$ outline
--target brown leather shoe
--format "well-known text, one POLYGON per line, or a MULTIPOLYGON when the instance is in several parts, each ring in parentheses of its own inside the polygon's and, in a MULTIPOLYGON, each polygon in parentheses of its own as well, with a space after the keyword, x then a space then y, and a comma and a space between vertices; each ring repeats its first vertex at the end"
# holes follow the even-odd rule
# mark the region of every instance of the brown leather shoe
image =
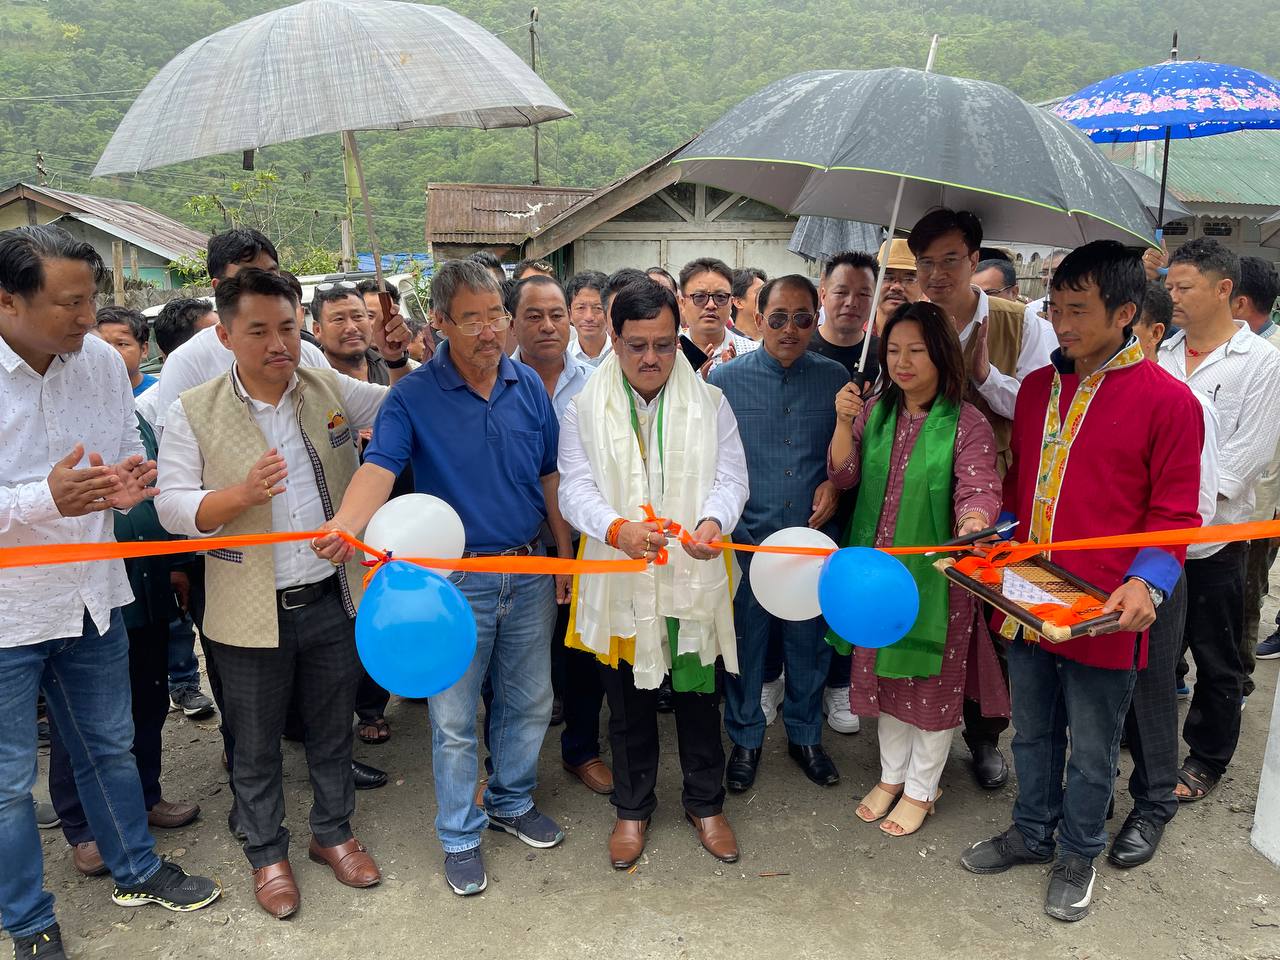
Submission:
POLYGON ((309 844, 308 855, 313 862, 328 864, 340 882, 350 887, 363 888, 374 886, 380 882, 381 874, 375 862, 360 842, 354 837, 339 845, 331 847, 320 847, 313 835, 309 844))
POLYGON ((580 765, 573 766, 566 763, 562 765, 565 770, 577 778, 589 789, 598 794, 609 795, 613 792, 613 776, 610 768, 597 757, 595 757, 580 765))
POLYGON ((710 817, 698 818, 686 811, 686 818, 694 828, 704 849, 719 860, 728 863, 736 862, 740 856, 733 831, 726 818, 722 813, 710 817))
POLYGON ((201 811, 198 804, 194 802, 173 802, 161 799, 148 812, 148 822, 151 827, 170 829, 174 829, 186 826, 195 820, 201 811))
POLYGON ((89 877, 101 876, 108 872, 95 841, 88 841, 72 846, 72 858, 75 869, 83 875, 89 877))
POLYGON ((618 818, 612 830, 608 844, 609 855, 612 866, 616 869, 626 869, 632 866, 640 857, 645 847, 646 835, 649 824, 648 820, 641 821, 618 818))
POLYGON ((287 859, 256 869, 254 873, 255 898, 263 910, 278 919, 285 919, 297 911, 300 905, 300 894, 289 863, 287 859))

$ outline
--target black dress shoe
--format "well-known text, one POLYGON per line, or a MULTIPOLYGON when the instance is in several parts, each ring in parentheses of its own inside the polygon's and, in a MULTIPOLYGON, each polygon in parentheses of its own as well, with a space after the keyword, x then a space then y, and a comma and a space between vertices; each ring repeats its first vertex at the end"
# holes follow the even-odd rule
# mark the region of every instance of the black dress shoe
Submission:
POLYGON ((660 713, 673 713, 675 708, 674 699, 674 692, 669 674, 662 682, 657 691, 657 697, 656 710, 660 713))
POLYGON ((789 743, 788 752, 791 758, 796 761, 809 779, 820 786, 831 786, 840 782, 840 776, 834 764, 820 744, 805 746, 789 743))
POLYGON ((1008 765, 997 745, 989 743, 980 743, 972 747, 972 768, 976 779, 980 787, 993 790, 1001 788, 1006 784, 1009 774, 1008 765))
POLYGON ((1129 815, 1120 831, 1116 834, 1108 855, 1108 860, 1117 867, 1126 868, 1138 866, 1148 862, 1154 857, 1165 828, 1165 824, 1158 824, 1141 816, 1135 811, 1129 815))
POLYGON ((355 788, 359 790, 366 790, 378 788, 386 785, 388 777, 385 772, 369 765, 353 760, 352 765, 352 770, 355 788))
POLYGON ((729 790, 735 792, 744 792, 752 786, 755 780, 762 751, 760 748, 750 749, 735 745, 732 750, 726 766, 726 785, 729 790))

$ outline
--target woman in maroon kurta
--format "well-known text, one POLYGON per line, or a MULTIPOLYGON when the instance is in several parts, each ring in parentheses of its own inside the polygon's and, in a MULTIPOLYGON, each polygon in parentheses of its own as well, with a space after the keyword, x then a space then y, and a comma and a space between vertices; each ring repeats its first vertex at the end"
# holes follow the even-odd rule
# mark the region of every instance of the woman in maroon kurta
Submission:
MULTIPOLYGON (((979 702, 986 716, 1008 716, 1009 701, 989 634, 971 595, 952 584, 948 587, 945 638, 940 670, 933 675, 893 678, 876 675, 877 649, 855 647, 851 681, 851 707, 859 716, 878 716, 883 778, 858 808, 860 818, 870 823, 885 816, 894 800, 905 794, 881 829, 897 837, 915 831, 931 809, 954 731, 962 722, 962 703, 966 696, 979 702)), ((934 400, 963 390, 964 366, 959 342, 950 323, 934 306, 924 304, 903 307, 888 321, 881 343, 881 369, 890 379, 864 407, 853 388, 845 388, 837 402, 839 418, 829 457, 829 477, 838 488, 848 489, 861 481, 864 433, 873 410, 881 403, 898 404, 883 500, 875 530, 874 547, 892 546, 897 531, 907 469, 934 400)), ((989 423, 974 405, 959 403, 952 460, 952 517, 957 535, 990 527, 999 512, 1001 484, 996 469, 995 439, 989 423)))

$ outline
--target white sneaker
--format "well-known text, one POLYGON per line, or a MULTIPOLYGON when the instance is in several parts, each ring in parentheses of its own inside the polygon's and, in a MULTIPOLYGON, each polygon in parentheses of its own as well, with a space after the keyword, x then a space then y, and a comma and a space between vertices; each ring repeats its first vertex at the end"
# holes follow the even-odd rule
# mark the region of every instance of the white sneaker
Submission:
POLYGON ((777 719, 779 708, 784 700, 785 690, 785 675, 780 675, 776 681, 763 682, 761 696, 761 707, 764 714, 767 726, 772 724, 777 719))
POLYGON ((849 687, 826 687, 823 696, 823 712, 826 716, 828 725, 835 731, 842 734, 853 734, 860 731, 860 718, 851 711, 849 699, 849 687))

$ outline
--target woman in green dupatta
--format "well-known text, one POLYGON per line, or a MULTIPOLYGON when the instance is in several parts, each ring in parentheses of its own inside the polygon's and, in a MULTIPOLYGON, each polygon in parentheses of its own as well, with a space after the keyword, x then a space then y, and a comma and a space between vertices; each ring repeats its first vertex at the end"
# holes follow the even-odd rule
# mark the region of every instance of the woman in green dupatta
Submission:
MULTIPOLYGON (((837 423, 829 451, 829 477, 841 490, 859 485, 857 503, 844 544, 876 547, 935 544, 989 527, 998 514, 1001 500, 993 431, 981 412, 963 399, 968 383, 961 347, 954 327, 936 305, 920 302, 901 306, 888 320, 879 342, 881 378, 876 392, 867 402, 851 384, 836 399, 837 423)), ((883 776, 857 808, 859 818, 872 823, 889 815, 880 829, 894 837, 915 833, 932 810, 954 730, 962 724, 962 703, 966 695, 979 701, 985 715, 1008 715, 1008 700, 992 642, 971 595, 947 583, 926 557, 903 558, 920 591, 920 614, 903 640, 882 649, 858 648, 856 636, 827 638, 835 645, 854 646, 850 706, 860 717, 876 716, 883 776)))

